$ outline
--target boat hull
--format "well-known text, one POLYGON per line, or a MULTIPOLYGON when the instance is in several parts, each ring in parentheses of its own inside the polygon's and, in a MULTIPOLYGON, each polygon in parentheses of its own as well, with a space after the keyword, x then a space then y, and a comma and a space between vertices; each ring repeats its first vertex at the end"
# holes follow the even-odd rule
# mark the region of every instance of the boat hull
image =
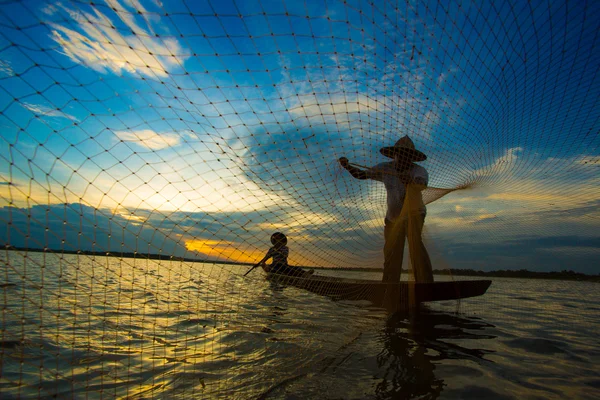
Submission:
POLYGON ((315 275, 306 277, 296 277, 269 273, 266 277, 269 281, 284 285, 294 286, 320 295, 328 296, 337 300, 367 300, 377 304, 382 304, 391 302, 402 305, 414 305, 424 302, 455 300, 483 295, 491 284, 491 280, 472 280, 450 281, 427 283, 406 282, 392 283, 384 283, 380 281, 348 279, 315 275))

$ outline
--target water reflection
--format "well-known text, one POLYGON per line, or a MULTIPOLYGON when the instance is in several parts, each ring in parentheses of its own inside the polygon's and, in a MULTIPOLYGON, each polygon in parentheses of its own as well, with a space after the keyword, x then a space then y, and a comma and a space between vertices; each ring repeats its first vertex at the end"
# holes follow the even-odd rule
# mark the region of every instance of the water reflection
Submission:
POLYGON ((435 374, 436 364, 442 361, 453 359, 471 360, 477 362, 487 362, 485 355, 493 351, 481 348, 483 344, 482 339, 492 339, 496 338, 484 331, 494 326, 474 317, 469 318, 435 311, 426 308, 422 308, 416 312, 409 313, 395 313, 387 321, 380 333, 380 339, 383 346, 376 358, 381 380, 375 385, 375 394, 377 399, 386 399, 437 398, 445 387, 444 380, 435 374), (461 345, 456 344, 457 339, 461 341, 461 345))
POLYGON ((387 319, 385 310, 359 302, 336 301, 299 289, 260 279, 250 282, 222 272, 211 275, 213 265, 193 270, 181 264, 138 260, 129 268, 117 258, 80 259, 75 256, 66 256, 53 262, 47 257, 42 291, 37 280, 21 278, 26 272, 24 263, 12 262, 13 270, 2 283, 6 310, 2 322, 4 334, 0 347, 4 352, 0 365, 5 382, 0 382, 0 391, 4 396, 25 397, 80 397, 94 390, 117 397, 144 398, 148 397, 181 398, 291 398, 434 398, 449 392, 450 379, 465 372, 459 368, 449 373, 448 366, 455 360, 467 360, 481 365, 485 360, 490 325, 479 319, 423 309, 417 314, 395 314, 387 319), (81 270, 104 272, 84 274, 81 270))

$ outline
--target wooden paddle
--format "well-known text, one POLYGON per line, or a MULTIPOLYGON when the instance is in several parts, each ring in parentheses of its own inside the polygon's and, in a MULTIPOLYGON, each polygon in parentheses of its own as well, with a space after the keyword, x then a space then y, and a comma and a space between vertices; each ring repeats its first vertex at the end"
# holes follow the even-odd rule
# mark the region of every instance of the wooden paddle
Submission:
POLYGON ((260 263, 259 263, 255 265, 242 276, 245 276, 247 275, 256 268, 262 264, 260 263))

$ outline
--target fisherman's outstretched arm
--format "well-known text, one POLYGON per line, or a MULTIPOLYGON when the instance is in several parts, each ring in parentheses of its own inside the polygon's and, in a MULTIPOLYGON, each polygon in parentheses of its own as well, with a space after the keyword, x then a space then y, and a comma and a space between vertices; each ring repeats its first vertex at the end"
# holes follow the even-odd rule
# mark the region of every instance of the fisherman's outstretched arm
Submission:
POLYGON ((265 263, 268 259, 272 257, 272 255, 270 251, 255 265, 258 265, 265 264, 265 263))
POLYGON ((338 161, 342 167, 346 169, 354 178, 359 179, 372 179, 372 178, 371 174, 366 171, 360 169, 349 164, 349 160, 345 157, 341 157, 338 161))
POLYGON ((255 265, 253 268, 255 268, 259 266, 262 267, 265 272, 269 272, 269 270, 268 265, 267 267, 266 262, 271 256, 272 255, 268 254, 266 256, 257 263, 255 265))
POLYGON ((260 261, 253 266, 244 276, 248 275, 251 271, 260 266, 266 271, 264 272, 268 272, 269 268, 266 265, 266 260, 271 257, 273 256, 271 255, 269 251, 266 256, 260 261))

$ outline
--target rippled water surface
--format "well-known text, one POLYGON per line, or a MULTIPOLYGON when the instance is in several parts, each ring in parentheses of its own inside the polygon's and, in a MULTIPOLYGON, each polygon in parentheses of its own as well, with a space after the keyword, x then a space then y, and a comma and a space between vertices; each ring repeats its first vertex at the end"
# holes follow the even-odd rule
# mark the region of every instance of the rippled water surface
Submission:
MULTIPOLYGON (((600 306, 597 283, 537 280, 495 279, 485 297, 427 305, 416 315, 391 314, 366 302, 339 302, 291 287, 283 287, 267 282, 261 270, 243 277, 246 267, 106 257, 3 252, 4 271, 1 276, 2 325, 0 393, 3 398, 140 398, 387 399, 397 398, 596 399, 600 397, 600 349, 598 341, 600 306)), ((379 279, 377 274, 339 272, 340 276, 379 279)))

